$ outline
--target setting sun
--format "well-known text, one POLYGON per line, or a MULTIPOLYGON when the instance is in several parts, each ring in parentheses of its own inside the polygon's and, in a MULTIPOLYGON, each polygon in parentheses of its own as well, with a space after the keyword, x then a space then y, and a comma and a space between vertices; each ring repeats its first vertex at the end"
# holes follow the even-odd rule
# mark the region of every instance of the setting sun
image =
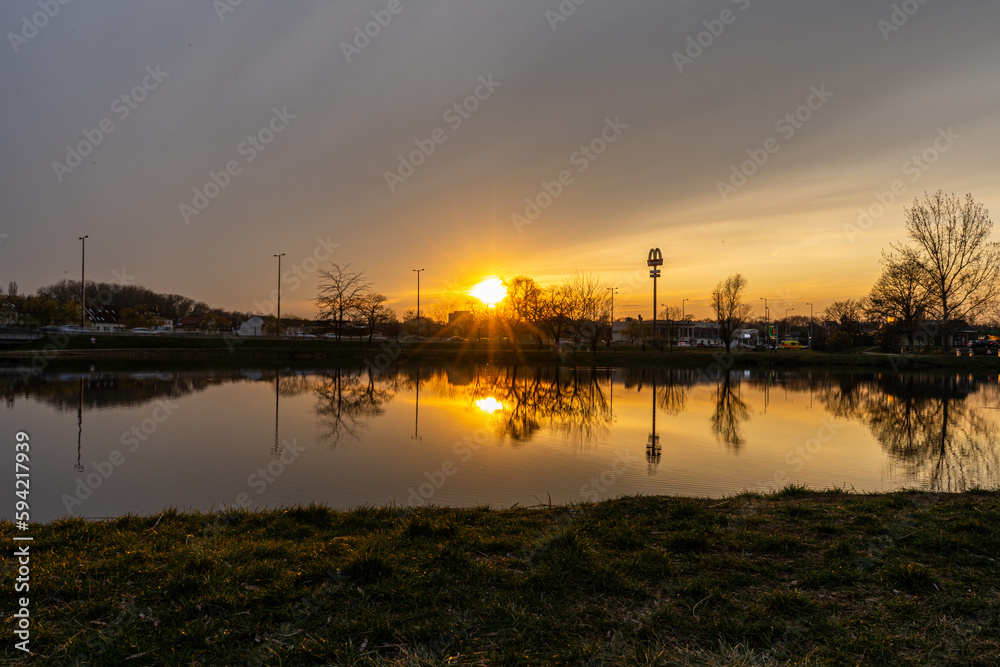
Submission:
POLYGON ((505 298, 507 294, 507 288, 499 278, 493 277, 482 281, 471 288, 468 293, 482 302, 485 306, 494 306, 505 298))

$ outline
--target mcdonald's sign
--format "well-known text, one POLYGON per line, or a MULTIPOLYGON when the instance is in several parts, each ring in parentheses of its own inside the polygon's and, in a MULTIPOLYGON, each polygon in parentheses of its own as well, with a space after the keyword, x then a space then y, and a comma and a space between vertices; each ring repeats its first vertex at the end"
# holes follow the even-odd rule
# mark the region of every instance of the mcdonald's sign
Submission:
POLYGON ((659 248, 653 248, 649 250, 647 261, 647 265, 651 267, 658 266, 663 266, 663 261, 662 254, 659 248))

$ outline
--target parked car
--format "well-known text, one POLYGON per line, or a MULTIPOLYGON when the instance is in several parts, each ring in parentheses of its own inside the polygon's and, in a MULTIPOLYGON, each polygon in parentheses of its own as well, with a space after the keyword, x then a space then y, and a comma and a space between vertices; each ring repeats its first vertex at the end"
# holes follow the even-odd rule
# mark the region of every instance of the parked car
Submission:
POLYGON ((803 349, 803 345, 799 341, 793 340, 786 340, 781 342, 781 347, 784 349, 803 349))
POLYGON ((1000 343, 994 340, 988 339, 978 339, 969 342, 968 347, 971 355, 980 355, 997 356, 1000 349, 1000 343))

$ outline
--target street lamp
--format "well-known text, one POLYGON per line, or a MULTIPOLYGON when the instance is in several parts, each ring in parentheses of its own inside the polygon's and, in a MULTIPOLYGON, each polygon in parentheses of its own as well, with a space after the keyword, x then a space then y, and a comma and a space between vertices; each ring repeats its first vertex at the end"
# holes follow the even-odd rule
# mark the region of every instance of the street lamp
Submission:
POLYGON ((682 315, 681 322, 685 321, 685 313, 686 315, 685 306, 685 302, 690 299, 686 298, 682 300, 682 315))
POLYGON ((807 303, 810 307, 810 313, 808 333, 808 346, 811 350, 812 346, 811 344, 812 342, 812 334, 813 312, 813 303, 807 303))
POLYGON ((281 257, 285 255, 285 252, 280 254, 276 254, 273 256, 278 258, 277 291, 278 289, 277 306, 277 315, 276 336, 280 338, 280 296, 281 274, 281 257))
POLYGON ((794 310, 794 308, 786 308, 786 314, 784 322, 785 322, 786 329, 785 332, 787 338, 788 336, 789 325, 788 322, 788 314, 789 312, 794 310))
POLYGON ((769 311, 766 297, 760 297, 760 300, 765 300, 765 311, 764 315, 765 319, 765 339, 768 346, 770 343, 769 315, 769 311))
POLYGON ((650 276, 653 280, 653 337, 654 345, 657 341, 657 315, 656 308, 657 280, 661 274, 659 267, 663 265, 662 251, 658 248, 651 248, 647 257, 647 266, 650 267, 650 276))
POLYGON ((613 343, 614 331, 614 318, 613 314, 614 310, 614 296, 618 289, 617 287, 608 287, 610 294, 610 327, 611 331, 609 340, 613 343))
POLYGON ((85 308, 85 257, 85 241, 90 235, 86 235, 78 238, 82 243, 81 274, 81 322, 80 324, 81 328, 85 328, 85 319, 86 315, 85 308))
POLYGON ((417 322, 416 325, 416 331, 418 338, 420 335, 420 273, 426 269, 420 268, 422 269, 413 269, 413 271, 417 273, 417 307, 416 318, 417 322))

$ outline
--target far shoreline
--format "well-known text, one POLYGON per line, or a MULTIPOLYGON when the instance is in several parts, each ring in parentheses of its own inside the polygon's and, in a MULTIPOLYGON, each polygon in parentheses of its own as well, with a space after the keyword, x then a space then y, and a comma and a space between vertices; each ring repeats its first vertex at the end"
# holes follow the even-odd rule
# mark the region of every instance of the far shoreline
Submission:
POLYGON ((759 350, 734 349, 727 355, 724 348, 665 347, 661 352, 651 347, 621 346, 608 351, 538 349, 533 343, 516 349, 487 342, 410 341, 378 340, 369 347, 366 341, 346 340, 341 342, 319 339, 279 339, 206 336, 164 336, 150 337, 98 335, 93 345, 86 334, 42 338, 31 343, 0 351, 0 365, 30 366, 39 370, 68 362, 109 361, 152 361, 209 362, 223 364, 253 362, 264 363, 321 362, 325 364, 358 363, 379 371, 393 365, 425 362, 436 363, 493 363, 509 365, 552 365, 577 367, 649 366, 671 368, 711 369, 715 372, 759 368, 860 370, 883 369, 895 372, 937 370, 968 372, 1000 372, 1000 359, 987 356, 968 357, 951 354, 894 354, 869 350, 844 353, 831 353, 808 350, 759 350))

